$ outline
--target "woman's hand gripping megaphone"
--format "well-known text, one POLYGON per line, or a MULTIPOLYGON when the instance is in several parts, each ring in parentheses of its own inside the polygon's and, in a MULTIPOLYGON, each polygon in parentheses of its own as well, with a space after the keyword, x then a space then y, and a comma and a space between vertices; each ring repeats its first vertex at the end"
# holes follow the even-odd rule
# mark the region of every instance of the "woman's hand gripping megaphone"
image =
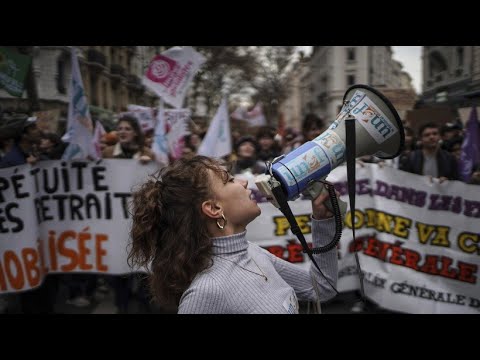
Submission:
MULTIPOLYGON (((313 215, 315 219, 319 219, 334 216, 334 209, 331 198, 330 194, 325 185, 326 184, 332 187, 334 185, 325 181, 311 181, 311 183, 301 194, 306 198, 311 199, 312 203, 313 215), (326 210, 329 214, 330 212, 330 216, 325 216, 324 213, 326 210)), ((342 218, 344 220, 347 208, 347 203, 339 198, 340 195, 338 191, 335 191, 335 193, 342 218)))

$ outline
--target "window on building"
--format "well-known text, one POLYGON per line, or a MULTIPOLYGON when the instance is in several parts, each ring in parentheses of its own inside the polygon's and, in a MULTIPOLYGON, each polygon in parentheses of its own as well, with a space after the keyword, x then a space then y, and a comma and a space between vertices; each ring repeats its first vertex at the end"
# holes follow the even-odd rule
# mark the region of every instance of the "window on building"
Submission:
POLYGON ((104 102, 103 107, 106 109, 108 109, 108 96, 107 85, 107 81, 103 82, 103 96, 104 102))
POLYGON ((356 57, 355 48, 348 48, 346 49, 347 53, 347 61, 355 61, 356 59, 356 57))
POLYGON ((111 64, 115 64, 116 62, 115 54, 116 56, 116 50, 114 46, 111 46, 110 49, 110 58, 111 64))
POLYGON ((128 74, 129 74, 133 73, 132 66, 132 55, 127 55, 127 69, 126 69, 128 74))
POLYGON ((97 89, 98 79, 96 75, 91 75, 90 79, 91 95, 91 104, 94 106, 98 106, 98 93, 97 89))
POLYGON ((355 76, 356 75, 347 75, 347 86, 350 86, 355 84, 356 83, 355 76))
POLYGON ((62 55, 57 61, 57 79, 56 77, 57 83, 57 89, 60 94, 65 94, 67 93, 66 80, 67 82, 66 75, 66 58, 62 55))
POLYGON ((436 51, 430 54, 429 59, 430 71, 429 73, 430 77, 435 77, 438 75, 440 75, 448 69, 447 62, 442 54, 436 51))
POLYGON ((462 47, 457 47, 456 51, 457 65, 458 67, 462 67, 464 62, 464 48, 462 47))
POLYGON ((126 98, 124 90, 120 90, 119 94, 120 106, 120 111, 126 111, 126 98))
POLYGON ((112 110, 113 112, 117 112, 119 111, 118 100, 118 96, 116 89, 112 83, 111 86, 111 91, 112 97, 111 95, 112 103, 112 110))

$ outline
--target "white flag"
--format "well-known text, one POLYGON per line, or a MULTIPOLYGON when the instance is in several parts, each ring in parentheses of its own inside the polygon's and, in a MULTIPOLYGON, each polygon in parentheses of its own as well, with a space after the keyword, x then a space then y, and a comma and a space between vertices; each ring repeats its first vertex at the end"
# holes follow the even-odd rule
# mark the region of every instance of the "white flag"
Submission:
POLYGON ((200 67, 206 60, 204 56, 197 52, 191 47, 174 47, 153 58, 142 80, 143 84, 153 91, 165 101, 176 108, 181 108, 188 88, 195 74, 200 67))
POLYGON ((168 144, 166 134, 166 124, 164 110, 164 105, 162 100, 160 100, 160 104, 158 109, 157 120, 154 137, 152 145, 152 150, 155 155, 155 160, 159 163, 165 165, 165 166, 169 164, 168 149, 168 144))
POLYGON ((95 124, 94 134, 93 139, 93 143, 97 158, 102 158, 101 144, 101 140, 102 138, 106 133, 106 132, 103 126, 100 121, 97 120, 95 124))
POLYGON ((261 103, 257 103, 253 109, 246 114, 246 119, 244 120, 247 120, 250 126, 261 126, 266 125, 266 120, 263 111, 261 103))
POLYGON ((166 125, 168 130, 167 135, 167 140, 169 152, 171 159, 175 160, 181 158, 183 155, 183 150, 185 146, 185 142, 184 138, 189 132, 187 126, 188 122, 190 118, 190 109, 170 109, 164 111, 164 117, 166 125))
POLYGON ((227 104, 227 99, 223 97, 223 99, 197 152, 198 155, 220 158, 231 153, 232 151, 231 136, 229 118, 227 104))
POLYGON ((71 54, 72 72, 70 87, 70 95, 68 113, 67 131, 62 138, 63 141, 70 143, 62 157, 63 160, 78 159, 85 159, 89 156, 97 160, 96 152, 93 143, 93 126, 85 94, 77 56, 75 48, 72 48, 71 54))

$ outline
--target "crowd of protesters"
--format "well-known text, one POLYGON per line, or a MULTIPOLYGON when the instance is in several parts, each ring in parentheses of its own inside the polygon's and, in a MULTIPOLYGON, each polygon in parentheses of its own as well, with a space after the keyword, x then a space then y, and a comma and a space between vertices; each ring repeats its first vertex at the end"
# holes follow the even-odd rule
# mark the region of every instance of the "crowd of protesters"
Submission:
MULTIPOLYGON (((0 312, 43 313, 54 313, 60 287, 67 288, 66 303, 72 306, 81 307, 93 306, 108 291, 113 291, 115 305, 118 313, 131 313, 129 304, 134 299, 141 304, 141 312, 152 312, 152 306, 149 301, 144 274, 107 275, 87 274, 51 274, 46 277, 41 287, 17 294, 0 295, 0 312)), ((450 180, 459 180, 458 167, 464 135, 464 129, 460 122, 446 124, 442 126, 432 122, 420 127, 417 133, 411 128, 405 125, 405 146, 403 152, 395 159, 386 161, 372 156, 365 156, 358 160, 360 165, 366 162, 377 163, 381 166, 389 166, 412 173, 437 178, 439 182, 450 180)), ((266 163, 297 148, 306 142, 312 140, 325 131, 328 125, 323 119, 313 114, 308 114, 303 120, 301 129, 289 128, 285 129, 280 136, 276 128, 268 126, 257 127, 255 132, 242 134, 236 131, 232 132, 233 153, 225 158, 232 164, 232 174, 257 175, 265 172, 266 163)), ((35 117, 19 114, 4 114, 0 120, 0 168, 4 168, 26 164, 32 164, 46 160, 59 160, 68 144, 64 143, 59 134, 41 131, 37 126, 35 117)), ((103 135, 101 145, 103 158, 113 158, 132 159, 145 163, 155 160, 155 156, 151 149, 153 131, 144 133, 136 118, 130 115, 122 115, 117 121, 115 129, 103 135)), ((189 134, 185 136, 183 156, 187 157, 194 156, 205 134, 205 130, 195 125, 190 127, 189 134)), ((480 184, 480 164, 474 164, 470 184, 480 184)))
MULTIPOLYGON (((49 274, 40 287, 17 294, 0 295, 0 312, 23 313, 54 313, 59 291, 66 287, 65 304, 81 308, 89 307, 102 298, 109 289, 113 289, 115 305, 118 313, 128 313, 129 303, 133 297, 140 304, 141 312, 150 312, 151 308, 149 303, 144 276, 140 274, 112 275, 101 276, 96 274, 49 274)), ((59 134, 43 131, 37 126, 36 117, 29 117, 24 114, 15 114, 3 113, 0 122, 0 169, 26 164, 34 165, 40 161, 51 160, 60 160, 68 144, 64 142, 59 134)), ((101 140, 102 158, 136 159, 142 163, 147 163, 155 159, 150 147, 151 143, 142 131, 137 120, 131 116, 126 115, 119 118, 116 129, 103 135, 101 140)))

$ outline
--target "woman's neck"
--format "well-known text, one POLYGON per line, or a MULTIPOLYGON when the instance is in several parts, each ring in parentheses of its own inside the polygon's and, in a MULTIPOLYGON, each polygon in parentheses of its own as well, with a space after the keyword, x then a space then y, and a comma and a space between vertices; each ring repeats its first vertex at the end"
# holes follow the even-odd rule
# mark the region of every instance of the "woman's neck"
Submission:
POLYGON ((237 253, 241 251, 245 251, 248 247, 248 243, 246 239, 246 231, 228 236, 216 237, 212 238, 212 246, 213 254, 216 255, 233 253, 237 253))
POLYGON ((219 228, 216 223, 212 223, 214 224, 209 224, 208 231, 211 237, 213 238, 217 237, 230 236, 242 233, 246 230, 246 226, 231 226, 231 224, 228 224, 222 229, 219 228))

